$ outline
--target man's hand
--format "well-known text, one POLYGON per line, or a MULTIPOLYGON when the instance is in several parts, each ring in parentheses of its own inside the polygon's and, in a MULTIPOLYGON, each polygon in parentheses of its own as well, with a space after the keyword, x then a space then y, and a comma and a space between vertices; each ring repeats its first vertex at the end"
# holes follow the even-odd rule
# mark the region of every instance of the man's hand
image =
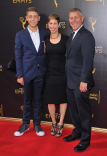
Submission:
POLYGON ((80 83, 80 91, 82 92, 86 92, 87 90, 87 83, 81 82, 80 83))
POLYGON ((19 84, 24 85, 24 80, 22 76, 21 78, 17 78, 17 83, 21 83, 19 84))

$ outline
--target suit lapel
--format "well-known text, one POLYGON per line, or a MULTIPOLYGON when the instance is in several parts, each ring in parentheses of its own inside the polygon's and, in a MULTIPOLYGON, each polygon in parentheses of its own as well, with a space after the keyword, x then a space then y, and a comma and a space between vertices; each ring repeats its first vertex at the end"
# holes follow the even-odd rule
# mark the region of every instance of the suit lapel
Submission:
POLYGON ((31 46, 30 48, 37 53, 36 49, 34 45, 29 32, 27 28, 25 29, 26 35, 28 42, 31 46))
POLYGON ((39 30, 40 42, 39 48, 38 49, 38 53, 39 53, 42 42, 42 33, 40 28, 38 28, 39 30))
POLYGON ((68 58, 71 52, 72 47, 73 45, 81 35, 84 29, 84 27, 83 25, 76 35, 72 41, 70 45, 70 47, 71 48, 67 49, 67 58, 68 58))

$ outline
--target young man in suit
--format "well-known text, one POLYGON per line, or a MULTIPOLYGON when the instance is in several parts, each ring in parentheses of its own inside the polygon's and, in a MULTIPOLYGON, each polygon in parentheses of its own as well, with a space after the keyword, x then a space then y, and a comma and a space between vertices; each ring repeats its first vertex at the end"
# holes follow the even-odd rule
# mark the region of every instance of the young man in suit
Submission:
POLYGON ((19 136, 23 135, 25 131, 29 130, 30 128, 29 126, 31 113, 32 103, 33 97, 34 99, 34 115, 33 122, 35 131, 36 129, 36 134, 39 136, 44 136, 45 132, 44 131, 41 127, 40 125, 42 114, 42 104, 43 84, 46 68, 46 64, 44 54, 44 39, 46 35, 47 37, 47 32, 37 26, 39 21, 40 21, 40 18, 38 10, 34 7, 31 7, 27 9, 26 14, 26 19, 28 23, 29 24, 27 28, 22 30, 16 34, 15 43, 15 52, 16 62, 17 78, 17 82, 24 86, 24 90, 23 117, 23 123, 19 128, 14 134, 15 136, 19 136))
POLYGON ((67 43, 66 64, 67 87, 67 93, 68 105, 72 121, 75 127, 73 130, 72 134, 68 136, 63 138, 64 141, 68 142, 80 139, 80 143, 74 148, 75 151, 80 152, 85 150, 90 146, 91 126, 91 120, 92 116, 91 109, 89 102, 89 96, 91 89, 94 85, 93 74, 92 76, 93 64, 93 59, 95 52, 95 41, 93 36, 85 27, 84 29, 83 22, 84 18, 82 15, 81 10, 75 8, 70 11, 69 16, 69 23, 72 28, 73 32, 69 38, 67 43))

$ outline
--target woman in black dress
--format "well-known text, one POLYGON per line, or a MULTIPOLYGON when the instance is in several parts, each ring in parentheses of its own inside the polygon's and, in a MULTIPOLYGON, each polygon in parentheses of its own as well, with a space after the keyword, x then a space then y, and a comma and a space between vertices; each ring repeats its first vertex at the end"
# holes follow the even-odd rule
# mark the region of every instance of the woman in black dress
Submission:
POLYGON ((51 14, 48 18, 48 25, 50 32, 50 36, 48 36, 45 40, 45 51, 47 58, 47 68, 46 79, 45 94, 46 102, 48 105, 49 112, 52 120, 52 124, 51 135, 56 135, 54 136, 59 137, 62 135, 63 123, 64 118, 67 106, 66 89, 66 84, 65 69, 65 65, 66 57, 65 59, 66 49, 66 44, 68 37, 68 36, 58 33, 58 29, 60 26, 60 19, 58 15, 56 14, 51 14), (60 104, 60 120, 58 124, 58 128, 56 132, 56 129, 57 125, 55 115, 55 104, 60 104))

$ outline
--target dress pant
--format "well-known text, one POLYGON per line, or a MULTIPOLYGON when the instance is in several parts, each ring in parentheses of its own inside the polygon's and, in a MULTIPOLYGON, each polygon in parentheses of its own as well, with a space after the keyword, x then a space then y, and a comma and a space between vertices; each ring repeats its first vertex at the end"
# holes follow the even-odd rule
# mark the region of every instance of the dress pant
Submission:
POLYGON ((90 144, 91 128, 91 124, 92 116, 91 107, 89 103, 89 97, 90 91, 85 92, 81 92, 79 88, 79 87, 76 89, 69 89, 68 87, 66 88, 67 94, 68 106, 70 113, 72 121, 72 122, 75 127, 72 133, 73 137, 81 137, 80 142, 82 145, 86 145, 90 144))
POLYGON ((43 78, 41 73, 39 69, 38 70, 36 77, 33 79, 28 78, 24 78, 24 100, 23 107, 24 105, 23 110, 23 123, 25 123, 29 124, 30 123, 31 113, 32 103, 33 97, 34 99, 34 113, 33 124, 36 125, 40 125, 42 114, 42 107, 43 91, 43 78))

